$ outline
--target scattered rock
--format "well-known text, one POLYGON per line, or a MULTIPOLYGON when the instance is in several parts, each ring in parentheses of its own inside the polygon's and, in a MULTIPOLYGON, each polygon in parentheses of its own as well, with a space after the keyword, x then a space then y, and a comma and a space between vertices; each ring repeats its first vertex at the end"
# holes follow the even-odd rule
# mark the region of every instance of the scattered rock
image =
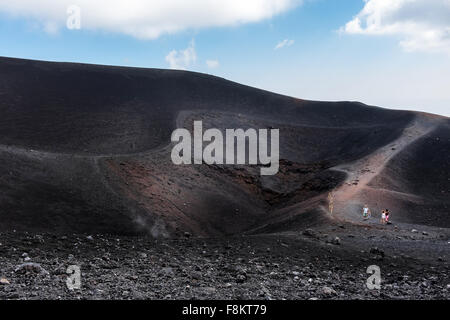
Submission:
POLYGON ((332 241, 331 243, 335 245, 341 245, 341 239, 339 237, 335 237, 332 241))
POLYGON ((242 283, 246 281, 247 279, 246 275, 242 274, 238 274, 240 275, 237 275, 236 280, 237 283, 242 283))
POLYGON ((383 257, 385 256, 385 252, 377 247, 375 247, 370 249, 369 253, 372 254, 383 257))
POLYGON ((207 296, 214 295, 217 291, 217 289, 213 287, 202 287, 198 289, 198 292, 203 295, 207 296))
POLYGON ((310 229, 307 229, 303 231, 303 235, 314 238, 317 238, 318 235, 317 234, 314 230, 310 229))
POLYGON ((341 243, 341 241, 339 237, 334 237, 336 238, 328 238, 326 239, 326 243, 332 244, 335 245, 340 245, 341 243))
POLYGON ((320 290, 323 295, 328 296, 332 296, 337 295, 337 292, 333 289, 329 287, 325 286, 320 290))
POLYGON ((411 232, 414 233, 418 233, 418 230, 414 229, 412 229, 411 232))
POLYGON ((174 273, 173 269, 170 267, 164 267, 166 268, 162 268, 160 273, 163 275, 173 275, 174 273))
POLYGON ((13 271, 16 273, 21 274, 27 274, 31 273, 38 274, 44 274, 48 275, 49 274, 40 264, 34 263, 25 263, 15 267, 17 268, 13 271))
POLYGON ((1 278, 0 279, 0 284, 3 285, 9 285, 10 283, 11 282, 7 279, 3 277, 1 278))

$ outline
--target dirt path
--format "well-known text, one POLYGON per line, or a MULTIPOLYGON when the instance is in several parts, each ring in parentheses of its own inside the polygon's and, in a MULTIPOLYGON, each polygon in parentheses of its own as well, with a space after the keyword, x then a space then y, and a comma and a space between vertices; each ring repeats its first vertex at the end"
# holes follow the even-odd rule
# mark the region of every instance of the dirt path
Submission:
MULTIPOLYGON (((331 169, 347 173, 347 180, 333 193, 334 210, 336 218, 353 221, 357 220, 360 221, 361 216, 359 211, 357 212, 351 209, 351 206, 356 204, 363 205, 357 195, 363 190, 371 189, 368 185, 377 175, 381 173, 389 161, 411 144, 420 138, 432 131, 436 126, 436 122, 422 116, 418 116, 404 131, 399 138, 369 155, 353 162, 334 167, 331 169)), ((397 192, 398 196, 418 199, 418 196, 406 193, 397 192)), ((392 193, 396 191, 384 190, 386 192, 392 193)))

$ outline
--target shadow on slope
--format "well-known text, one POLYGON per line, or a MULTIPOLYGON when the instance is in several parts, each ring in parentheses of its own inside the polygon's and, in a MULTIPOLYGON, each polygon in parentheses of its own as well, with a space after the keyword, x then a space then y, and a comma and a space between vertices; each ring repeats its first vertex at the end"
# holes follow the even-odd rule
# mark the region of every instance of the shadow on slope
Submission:
POLYGON ((395 212, 396 220, 412 223, 450 228, 450 178, 448 174, 450 170, 450 121, 447 120, 431 132, 427 134, 409 146, 390 161, 380 175, 371 182, 370 186, 375 189, 386 189, 396 192, 392 195, 393 199, 389 201, 389 205, 395 212), (395 196, 395 193, 410 195, 405 197, 395 196))

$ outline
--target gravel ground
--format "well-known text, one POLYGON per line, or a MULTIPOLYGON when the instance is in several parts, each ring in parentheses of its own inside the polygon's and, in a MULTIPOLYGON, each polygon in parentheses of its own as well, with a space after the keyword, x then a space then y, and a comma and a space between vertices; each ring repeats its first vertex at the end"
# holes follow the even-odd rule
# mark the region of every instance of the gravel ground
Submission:
POLYGON ((445 254, 449 244, 445 234, 426 232, 428 239, 419 231, 400 230, 395 236, 387 236, 385 230, 356 227, 352 225, 339 225, 317 230, 309 229, 297 233, 212 239, 187 237, 174 240, 158 240, 142 237, 123 237, 100 235, 68 235, 0 233, 0 299, 289 299, 450 299, 449 265, 445 254), (382 282, 380 290, 369 290, 365 284, 369 276, 366 272, 369 265, 380 266, 382 282), (69 290, 66 283, 68 276, 66 272, 69 265, 78 265, 81 269, 81 289, 69 290), (428 248, 426 252, 414 249, 415 245, 428 248))

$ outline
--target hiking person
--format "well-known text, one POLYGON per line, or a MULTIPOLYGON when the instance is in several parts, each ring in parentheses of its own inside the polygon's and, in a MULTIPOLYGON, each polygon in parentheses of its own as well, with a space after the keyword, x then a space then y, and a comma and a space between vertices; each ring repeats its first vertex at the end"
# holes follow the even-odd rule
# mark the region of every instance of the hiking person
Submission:
POLYGON ((370 218, 371 214, 371 212, 367 204, 365 204, 365 206, 363 208, 363 218, 366 220, 370 218))
POLYGON ((387 211, 383 210, 381 216, 381 222, 384 226, 386 223, 386 212, 387 211))
POLYGON ((333 214, 334 206, 334 191, 331 191, 328 196, 329 204, 329 210, 330 214, 333 214))
POLYGON ((386 219, 385 217, 385 221, 388 225, 390 222, 389 221, 389 217, 390 213, 388 209, 385 210, 386 219))

